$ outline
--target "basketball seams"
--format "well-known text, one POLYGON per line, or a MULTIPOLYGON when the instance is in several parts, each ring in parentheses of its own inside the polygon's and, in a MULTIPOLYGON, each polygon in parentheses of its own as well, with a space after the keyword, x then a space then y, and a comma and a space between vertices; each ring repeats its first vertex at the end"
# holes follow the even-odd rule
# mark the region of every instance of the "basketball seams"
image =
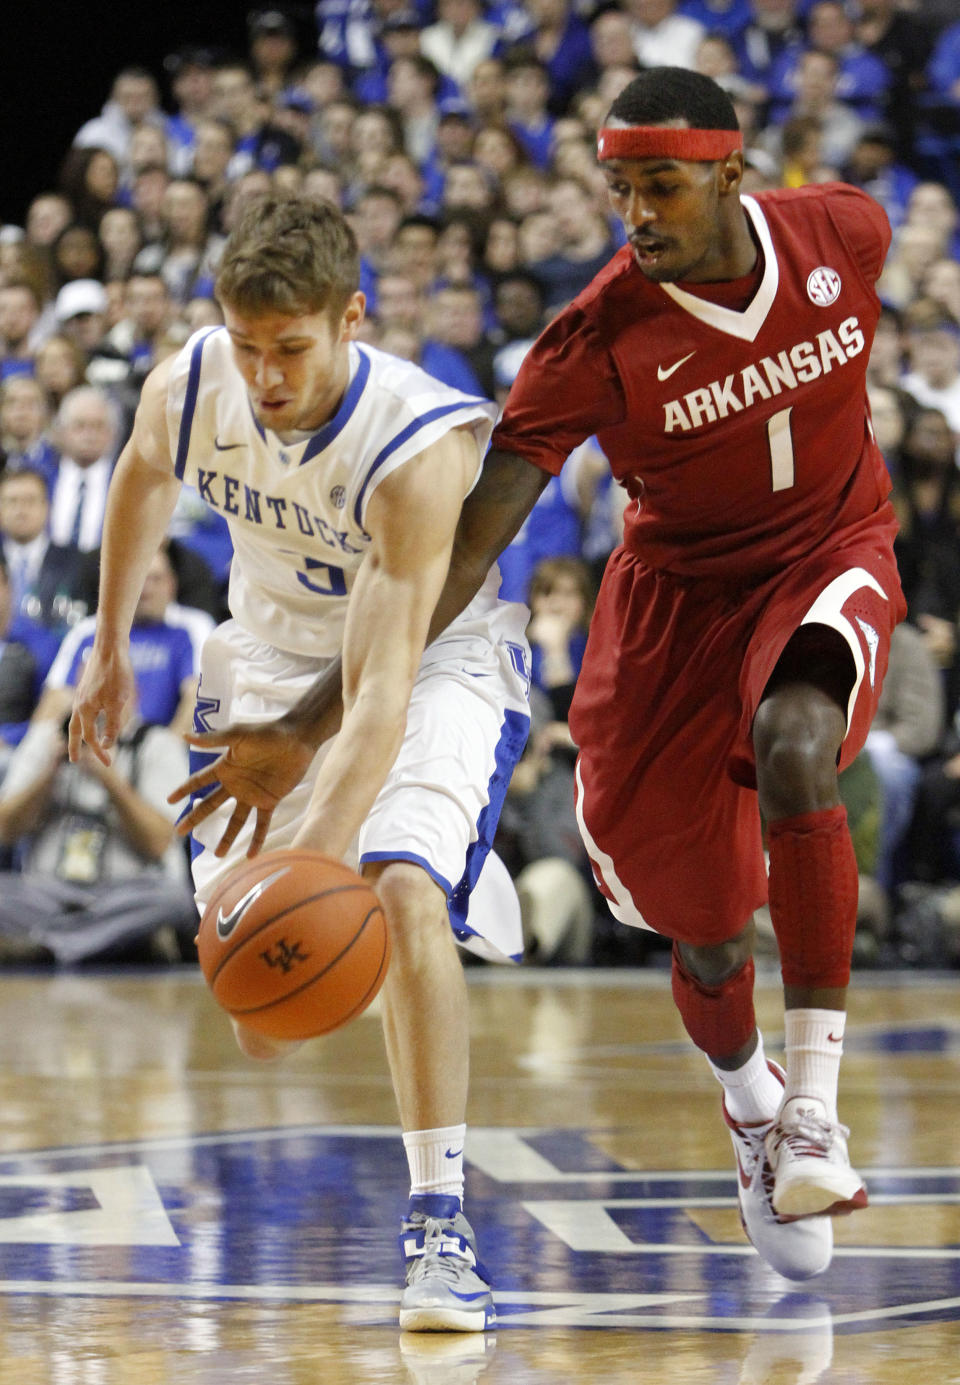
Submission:
POLYGON ((331 1028, 339 1027, 345 1024, 355 1016, 362 1012, 379 988, 384 971, 390 954, 389 940, 388 933, 384 929, 383 949, 380 963, 376 974, 368 989, 364 995, 350 1011, 331 1028))
MULTIPOLYGON (((256 1014, 287 1002, 312 986, 335 967, 350 951, 362 936, 372 917, 377 914, 382 916, 382 910, 378 904, 370 909, 357 930, 339 953, 320 970, 296 988, 277 998, 260 1005, 243 1009, 231 1007, 230 1013, 238 1018, 256 1014)), ((294 909, 315 901, 307 899, 283 912, 290 912, 294 909)), ((267 925, 264 924, 248 937, 245 942, 256 936, 267 925)), ((280 913, 272 918, 270 922, 274 922, 284 914, 280 913)), ((221 968, 219 967, 214 976, 214 982, 221 968)), ((327 895, 338 891, 327 891, 327 895)))
MULTIPOLYGON (((335 894, 357 892, 369 889, 365 884, 343 884, 326 889, 312 895, 304 897, 276 912, 249 932, 236 937, 229 951, 225 951, 208 981, 212 989, 222 969, 231 958, 251 941, 260 935, 265 929, 292 912, 335 894)), ((212 903, 207 910, 212 909, 212 903)))

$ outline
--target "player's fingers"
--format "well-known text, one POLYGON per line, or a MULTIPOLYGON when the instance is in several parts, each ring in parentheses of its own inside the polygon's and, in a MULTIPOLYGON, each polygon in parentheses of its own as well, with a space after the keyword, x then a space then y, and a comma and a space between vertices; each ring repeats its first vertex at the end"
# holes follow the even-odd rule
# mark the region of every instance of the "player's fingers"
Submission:
POLYGON ((263 848, 272 816, 272 809, 258 808, 256 816, 254 830, 250 845, 246 853, 248 857, 256 856, 263 848))
POLYGON ((182 733, 184 740, 189 744, 198 748, 211 748, 229 746, 236 738, 238 733, 229 727, 217 732, 198 732, 190 731, 182 733))
POLYGON ((189 811, 177 822, 177 832, 184 837, 221 806, 229 796, 226 790, 220 788, 196 802, 189 811))
POLYGON ((250 808, 242 803, 238 803, 215 849, 215 855, 220 858, 227 854, 244 824, 250 812, 250 808))
POLYGON ((168 795, 167 802, 174 803, 211 784, 219 782, 219 760, 195 772, 168 795))

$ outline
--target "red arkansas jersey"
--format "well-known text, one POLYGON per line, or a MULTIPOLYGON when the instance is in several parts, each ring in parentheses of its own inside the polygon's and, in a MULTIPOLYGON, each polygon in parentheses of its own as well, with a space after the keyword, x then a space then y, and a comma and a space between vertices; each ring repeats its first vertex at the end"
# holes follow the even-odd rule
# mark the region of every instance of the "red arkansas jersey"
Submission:
POLYGON ((828 535, 832 544, 889 519, 887 470, 874 440, 866 402, 865 373, 880 304, 874 289, 891 237, 884 211, 854 187, 834 183, 741 197, 761 253, 748 306, 728 306, 737 286, 660 284, 645 279, 627 246, 545 330, 525 359, 492 442, 494 447, 520 455, 555 475, 574 448, 594 433, 631 500, 626 513, 624 545, 651 566, 690 576, 757 579, 814 550, 828 535))

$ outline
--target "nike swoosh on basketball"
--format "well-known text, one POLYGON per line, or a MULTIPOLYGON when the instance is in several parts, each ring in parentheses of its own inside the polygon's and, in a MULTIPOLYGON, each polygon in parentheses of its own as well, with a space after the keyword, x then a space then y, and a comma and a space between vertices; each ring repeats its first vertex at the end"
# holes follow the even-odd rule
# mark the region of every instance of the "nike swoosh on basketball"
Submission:
POLYGON ((236 904, 225 916, 222 907, 218 908, 216 927, 218 937, 222 940, 228 939, 239 923, 245 912, 267 887, 289 872, 291 866, 284 866, 255 884, 236 904))
POLYGON ((247 445, 243 442, 221 444, 218 437, 215 437, 214 442, 215 450, 222 451, 233 450, 247 445))
POLYGON ((661 365, 658 365, 657 374, 658 381, 662 382, 666 380, 688 360, 696 353, 692 351, 669 367, 665 368, 661 365))

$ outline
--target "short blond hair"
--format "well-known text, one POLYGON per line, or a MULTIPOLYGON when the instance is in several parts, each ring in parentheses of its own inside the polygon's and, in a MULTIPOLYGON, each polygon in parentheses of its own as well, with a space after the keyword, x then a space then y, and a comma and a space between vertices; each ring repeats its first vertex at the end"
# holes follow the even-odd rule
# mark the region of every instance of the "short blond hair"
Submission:
POLYGON ((328 201, 300 193, 280 194, 271 192, 248 199, 224 249, 215 288, 217 298, 237 311, 254 316, 272 311, 299 316, 328 310, 334 317, 342 313, 359 282, 359 253, 355 237, 341 211, 328 201))

